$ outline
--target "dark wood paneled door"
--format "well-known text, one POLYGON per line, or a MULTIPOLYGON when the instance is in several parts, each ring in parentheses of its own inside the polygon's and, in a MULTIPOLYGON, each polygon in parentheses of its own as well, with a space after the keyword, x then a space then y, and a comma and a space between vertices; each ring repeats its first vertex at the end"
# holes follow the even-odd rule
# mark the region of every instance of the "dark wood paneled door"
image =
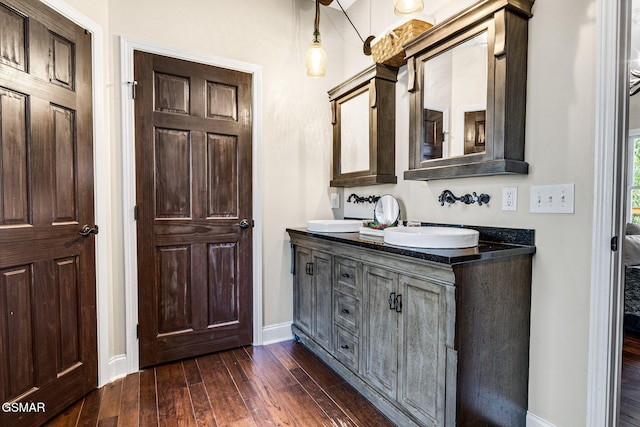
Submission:
POLYGON ((85 238, 79 234, 84 225, 94 226, 91 36, 82 29, 36 0, 0 0, 0 405, 0 426, 37 426, 97 386, 97 370, 95 262, 95 236, 90 232, 85 238))
POLYGON ((135 98, 136 166, 139 326, 140 366, 148 366, 248 344, 252 341, 252 198, 251 74, 140 52, 134 52, 135 98))

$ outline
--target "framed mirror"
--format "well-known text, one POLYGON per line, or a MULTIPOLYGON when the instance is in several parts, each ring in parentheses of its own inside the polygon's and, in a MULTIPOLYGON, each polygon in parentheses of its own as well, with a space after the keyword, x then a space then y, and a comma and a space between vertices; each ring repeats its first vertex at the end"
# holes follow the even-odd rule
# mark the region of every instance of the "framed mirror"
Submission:
POLYGON ((374 222, 380 224, 384 228, 397 226, 400 216, 400 206, 398 201, 394 196, 388 195, 383 195, 376 203, 374 209, 374 222))
POLYGON ((369 138, 369 91, 362 91, 341 104, 340 125, 340 172, 344 174, 362 171, 368 171, 370 167, 369 138))
POLYGON ((527 51, 527 28, 534 0, 482 0, 423 34, 404 46, 408 59, 409 88, 410 95, 409 170, 404 173, 405 180, 424 180, 502 174, 527 174, 529 169, 524 157, 527 51))
POLYGON ((332 114, 333 136, 333 177, 330 183, 331 187, 349 187, 389 183, 396 183, 395 163, 395 86, 397 79, 397 68, 376 64, 329 91, 332 114))

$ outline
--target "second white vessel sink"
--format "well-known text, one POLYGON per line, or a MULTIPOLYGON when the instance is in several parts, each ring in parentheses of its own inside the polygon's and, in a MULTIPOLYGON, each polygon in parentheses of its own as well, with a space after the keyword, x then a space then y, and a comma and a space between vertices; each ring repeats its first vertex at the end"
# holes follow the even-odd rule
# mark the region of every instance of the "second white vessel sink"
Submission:
POLYGON ((401 227, 384 230, 384 242, 393 245, 420 248, 443 249, 447 249, 468 248, 477 246, 479 239, 479 232, 475 230, 463 228, 447 227, 428 226, 424 227, 401 227))
POLYGON ((311 220, 307 222, 307 230, 317 232, 358 232, 362 225, 362 221, 358 220, 311 220))

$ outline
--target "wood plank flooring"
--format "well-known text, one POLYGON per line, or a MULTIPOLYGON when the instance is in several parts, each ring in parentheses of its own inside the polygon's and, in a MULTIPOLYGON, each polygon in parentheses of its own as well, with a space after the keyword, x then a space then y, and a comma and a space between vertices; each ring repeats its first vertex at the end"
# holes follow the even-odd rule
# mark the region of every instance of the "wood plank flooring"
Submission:
POLYGON ((619 427, 640 427, 640 336, 633 334, 625 333, 623 348, 623 360, 621 386, 620 416, 619 423, 619 427))
POLYGON ((101 427, 197 426, 208 427, 316 426, 347 427, 385 427, 394 425, 361 395, 301 344, 294 342, 285 342, 261 347, 247 347, 213 354, 144 370, 121 379, 91 393, 46 425, 52 427, 96 426, 101 427))

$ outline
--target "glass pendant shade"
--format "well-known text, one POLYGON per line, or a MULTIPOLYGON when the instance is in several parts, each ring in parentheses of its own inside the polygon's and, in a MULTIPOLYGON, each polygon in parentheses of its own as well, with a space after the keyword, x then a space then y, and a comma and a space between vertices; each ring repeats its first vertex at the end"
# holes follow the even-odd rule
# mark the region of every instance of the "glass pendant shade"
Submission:
POLYGON ((306 61, 307 75, 311 77, 321 77, 325 76, 326 71, 327 57, 323 47, 320 41, 316 37, 311 43, 308 51, 306 57, 306 61))
POLYGON ((403 16, 421 12, 424 8, 424 4, 423 0, 394 0, 394 13, 399 16, 403 16))

